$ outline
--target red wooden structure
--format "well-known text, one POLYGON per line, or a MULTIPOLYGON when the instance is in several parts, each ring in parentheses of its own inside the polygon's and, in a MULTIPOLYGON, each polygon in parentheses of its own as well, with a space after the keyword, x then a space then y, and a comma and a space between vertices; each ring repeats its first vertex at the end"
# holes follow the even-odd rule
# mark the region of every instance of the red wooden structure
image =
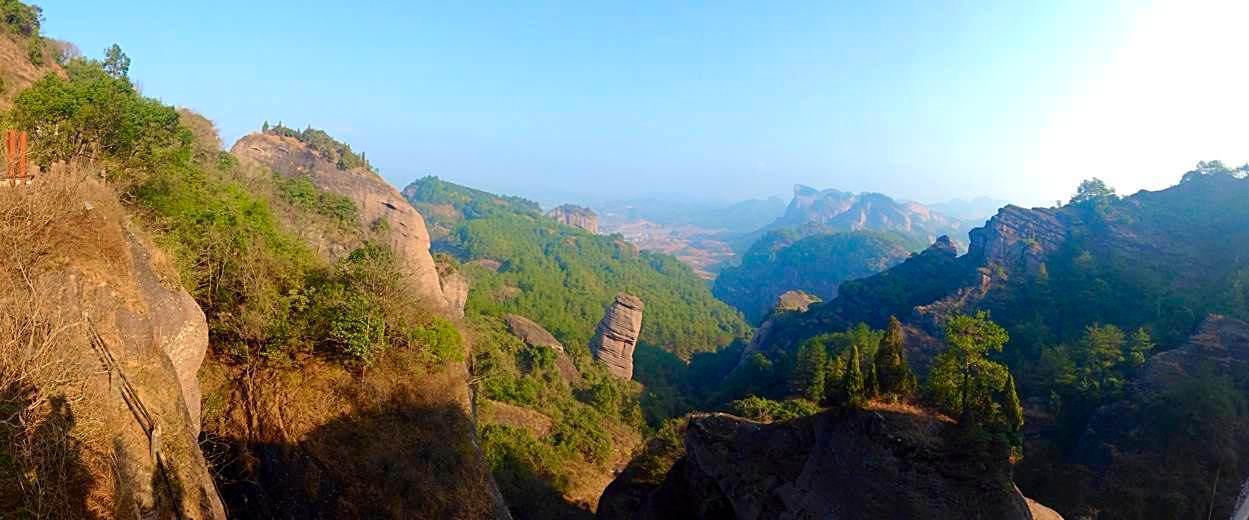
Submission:
POLYGON ((27 142, 28 138, 27 131, 6 130, 6 169, 4 178, 10 180, 28 180, 31 176, 28 172, 27 142))

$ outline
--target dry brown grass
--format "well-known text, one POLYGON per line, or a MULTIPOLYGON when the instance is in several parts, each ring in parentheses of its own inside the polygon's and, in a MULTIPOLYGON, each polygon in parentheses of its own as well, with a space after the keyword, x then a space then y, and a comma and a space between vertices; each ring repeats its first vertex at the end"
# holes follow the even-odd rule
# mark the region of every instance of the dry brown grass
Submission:
MULTIPOLYGON (((16 94, 47 74, 51 73, 64 75, 64 71, 51 59, 53 52, 46 52, 45 65, 39 66, 32 64, 29 58, 25 40, 17 41, 10 35, 0 34, 0 80, 3 84, 3 88, 0 92, 0 110, 7 110, 12 107, 13 100, 16 94)), ((49 51, 54 46, 49 45, 49 51)))
POLYGON ((113 466, 101 413, 88 403, 85 382, 96 368, 81 353, 90 352, 81 318, 64 312, 55 272, 65 263, 67 250, 91 259, 87 264, 100 273, 115 273, 112 264, 121 258, 116 244, 100 238, 89 226, 100 218, 118 223, 120 209, 103 188, 88 180, 88 175, 80 169, 67 169, 58 177, 43 177, 33 185, 0 187, 0 436, 7 451, 0 450, 0 473, 12 473, 0 487, 0 511, 19 512, 37 518, 82 518, 112 511, 113 466))

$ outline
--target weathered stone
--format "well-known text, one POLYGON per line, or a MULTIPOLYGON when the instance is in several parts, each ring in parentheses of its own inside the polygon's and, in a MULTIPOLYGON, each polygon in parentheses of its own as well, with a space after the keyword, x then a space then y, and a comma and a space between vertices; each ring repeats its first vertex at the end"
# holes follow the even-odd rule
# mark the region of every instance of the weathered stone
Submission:
POLYGON ((581 375, 567 354, 562 344, 542 326, 522 316, 512 314, 504 315, 504 320, 512 333, 528 345, 532 346, 549 348, 557 352, 556 365, 563 378, 572 384, 581 380, 581 375))
POLYGON ((599 324, 590 343, 590 349, 595 359, 605 364, 613 375, 625 379, 631 379, 633 370, 633 354, 642 327, 643 301, 637 297, 626 293, 619 293, 599 324))
POLYGON ((811 305, 821 301, 820 297, 798 290, 790 290, 779 295, 773 310, 781 312, 806 312, 811 305))
POLYGON ((1068 232, 1068 223, 1064 214, 1058 210, 1047 208, 1025 209, 1017 206, 1009 205, 1004 207, 982 227, 974 229, 969 233, 970 241, 969 254, 982 265, 992 265, 1010 269, 1021 269, 1026 272, 1035 274, 1048 256, 1059 250, 1066 240, 1068 232))
MULTIPOLYGON (((90 179, 71 180, 77 203, 69 205, 53 220, 64 229, 51 228, 53 236, 24 238, 44 241, 56 261, 29 266, 29 291, 0 291, 0 307, 19 309, 57 328, 52 352, 80 394, 73 399, 51 399, 51 413, 67 418, 68 433, 83 441, 83 449, 65 455, 108 458, 104 465, 85 464, 82 468, 84 481, 112 499, 112 513, 121 518, 225 519, 225 513, 199 445, 201 391, 196 377, 208 345, 206 317, 191 296, 180 286, 174 266, 137 227, 125 221, 123 210, 112 191, 90 179), (71 232, 90 229, 90 240, 65 240, 71 232), (168 481, 178 484, 175 491, 162 484, 168 481), (92 474, 93 470, 105 470, 108 474, 92 474)), ((37 194, 38 190, 58 189, 54 182, 31 185, 32 197, 65 195, 61 193, 37 194)), ((67 468, 84 462, 66 460, 67 468)))
MULTIPOLYGON (((435 264, 429 250, 430 240, 423 218, 397 190, 375 173, 363 167, 340 171, 330 160, 296 139, 273 134, 255 133, 242 137, 230 150, 244 165, 257 165, 286 177, 306 177, 320 189, 350 198, 357 205, 359 226, 363 229, 375 228, 379 222, 385 222, 390 231, 386 235, 390 247, 402 258, 405 273, 426 305, 449 310, 454 308, 444 295, 435 264)), ((333 256, 341 256, 354 248, 355 244, 328 244, 326 248, 333 256)))
POLYGON ((555 207, 545 215, 566 225, 579 228, 594 233, 598 233, 598 222, 597 215, 589 208, 568 204, 555 207))
POLYGON ((447 304, 448 312, 457 317, 463 317, 469 293, 469 284, 468 279, 458 272, 451 272, 440 276, 440 281, 443 294, 447 304))
POLYGON ((932 415, 880 410, 849 410, 841 412, 828 412, 782 423, 762 424, 724 414, 704 414, 691 417, 684 437, 685 455, 675 463, 659 485, 641 482, 642 468, 630 467, 604 492, 597 517, 604 520, 681 518, 685 519, 916 518, 945 519, 1032 519, 1027 500, 1012 484, 1008 449, 967 454, 941 433, 954 425, 947 419, 932 415))

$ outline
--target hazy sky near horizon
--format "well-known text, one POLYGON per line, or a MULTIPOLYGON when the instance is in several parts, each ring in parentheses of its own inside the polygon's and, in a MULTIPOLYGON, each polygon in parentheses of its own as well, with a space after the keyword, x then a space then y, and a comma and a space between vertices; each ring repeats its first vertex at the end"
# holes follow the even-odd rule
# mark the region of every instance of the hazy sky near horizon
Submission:
POLYGON ((1249 159, 1249 1, 1229 1, 843 2, 305 2, 103 2, 35 0, 46 12, 45 34, 73 42, 92 58, 116 41, 132 59, 131 76, 148 95, 201 112, 217 123, 227 144, 268 122, 323 128, 361 150, 399 188, 427 173, 488 190, 555 202, 683 193, 724 200, 787 194, 794 183, 853 191, 875 191, 926 202, 985 195, 1025 204, 1046 204, 1068 196, 1080 179, 1098 175, 1124 193, 1170 186, 1199 159, 1219 159, 1239 165, 1249 159))

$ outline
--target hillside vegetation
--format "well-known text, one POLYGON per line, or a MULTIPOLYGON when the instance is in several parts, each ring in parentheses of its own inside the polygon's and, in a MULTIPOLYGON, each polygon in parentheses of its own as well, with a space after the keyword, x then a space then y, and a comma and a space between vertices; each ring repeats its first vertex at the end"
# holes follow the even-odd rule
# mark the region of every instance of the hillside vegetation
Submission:
POLYGON ((308 185, 240 167, 236 158, 223 151, 210 121, 141 95, 127 76, 129 60, 117 49, 104 62, 74 57, 66 62, 63 75, 48 74, 15 97, 4 121, 30 133, 32 159, 47 171, 54 163, 91 161, 125 203, 125 209, 171 257, 177 278, 207 315, 210 346, 206 385, 203 422, 213 470, 233 514, 242 518, 294 513, 289 504, 304 501, 327 513, 355 502, 355 514, 410 514, 439 517, 475 517, 491 510, 485 474, 477 467, 472 425, 460 403, 467 402, 467 382, 452 369, 466 359, 462 336, 455 325, 431 311, 412 304, 411 288, 397 267, 394 252, 372 237, 387 231, 359 229, 347 224, 355 210, 351 201, 308 185), (424 449, 432 457, 416 462, 398 483, 425 491, 382 503, 369 499, 368 488, 356 484, 381 467, 370 465, 405 449, 424 449), (289 225, 290 221, 356 237, 359 247, 337 261, 321 256, 289 225), (262 482, 309 461, 346 470, 319 476, 320 490, 283 478, 290 488, 275 485, 256 496, 239 482, 262 482), (376 441, 342 444, 339 424, 376 441), (324 396, 361 384, 359 398, 347 401, 324 396), (430 420, 436 428, 410 428, 410 422, 430 420), (385 384, 357 379, 361 372, 382 378, 385 384), (354 446, 359 450, 323 450, 324 446, 354 446), (293 422, 283 412, 304 409, 293 422), (296 457, 274 456, 274 446, 296 457), (450 476, 436 481, 423 476, 436 473, 450 476), (297 447, 289 435, 306 435, 297 447), (386 431, 404 431, 384 442, 386 431), (256 461, 244 466, 231 465, 234 460, 256 461))
MULTIPOLYGON (((793 354, 808 339, 862 322, 880 328, 891 314, 904 318, 919 333, 909 352, 932 359, 931 336, 940 336, 938 325, 953 313, 985 310, 1009 332, 1009 343, 994 358, 1009 365, 1030 412, 1042 418, 1029 440, 1019 482, 1024 491, 1070 515, 1091 510, 1136 511, 1125 518, 1145 518, 1149 509, 1172 511, 1175 517, 1189 517, 1229 509, 1236 491, 1220 490, 1212 507, 1210 487, 1201 494, 1190 487, 1187 495, 1174 492, 1195 476, 1208 482, 1240 465, 1236 453, 1213 446, 1189 445, 1182 433, 1166 432, 1170 445, 1188 445, 1188 459, 1168 462, 1172 470, 1126 495, 1124 482, 1099 480, 1112 465, 1081 447, 1098 431, 1088 426, 1099 411, 1113 406, 1154 407, 1155 413, 1190 415, 1191 424, 1229 424, 1237 431, 1249 420, 1242 403, 1225 396, 1245 391, 1249 376, 1234 363, 1190 383, 1174 382, 1150 394, 1138 390, 1147 359, 1183 344, 1209 316, 1219 315, 1242 320, 1249 318, 1249 258, 1244 254, 1249 238, 1244 223, 1249 221, 1249 167, 1229 168, 1217 162, 1201 163, 1172 188, 1120 197, 1098 180, 1086 182, 1069 203, 1057 208, 1005 208, 984 227, 972 231, 971 252, 959 258, 947 249, 931 249, 877 275, 842 285, 838 299, 812 306, 809 312, 779 316, 768 347, 793 354), (1204 398, 1221 404, 1216 407, 1198 403, 1204 398)), ((1162 449, 1158 430, 1138 430, 1142 436, 1131 443, 1143 447, 1136 460, 1157 460, 1162 449)))
POLYGON ((741 259, 740 265, 724 269, 717 278, 713 292, 717 297, 740 310, 753 322, 759 322, 776 302, 777 297, 786 291, 799 290, 829 300, 837 295, 839 286, 845 281, 868 276, 884 270, 902 261, 910 254, 909 241, 899 234, 869 231, 823 234, 805 236, 796 229, 768 232, 754 244, 741 259))
POLYGON ((594 235, 541 216, 535 204, 515 198, 505 198, 428 177, 409 185, 403 193, 438 226, 448 227, 446 236, 435 241, 434 248, 456 255, 472 281, 467 310, 486 315, 517 313, 539 322, 574 351, 587 344, 599 319, 618 291, 637 295, 647 304, 640 341, 687 358, 696 352, 712 351, 749 331, 740 314, 716 299, 689 267, 667 255, 637 251, 617 237, 594 235))

